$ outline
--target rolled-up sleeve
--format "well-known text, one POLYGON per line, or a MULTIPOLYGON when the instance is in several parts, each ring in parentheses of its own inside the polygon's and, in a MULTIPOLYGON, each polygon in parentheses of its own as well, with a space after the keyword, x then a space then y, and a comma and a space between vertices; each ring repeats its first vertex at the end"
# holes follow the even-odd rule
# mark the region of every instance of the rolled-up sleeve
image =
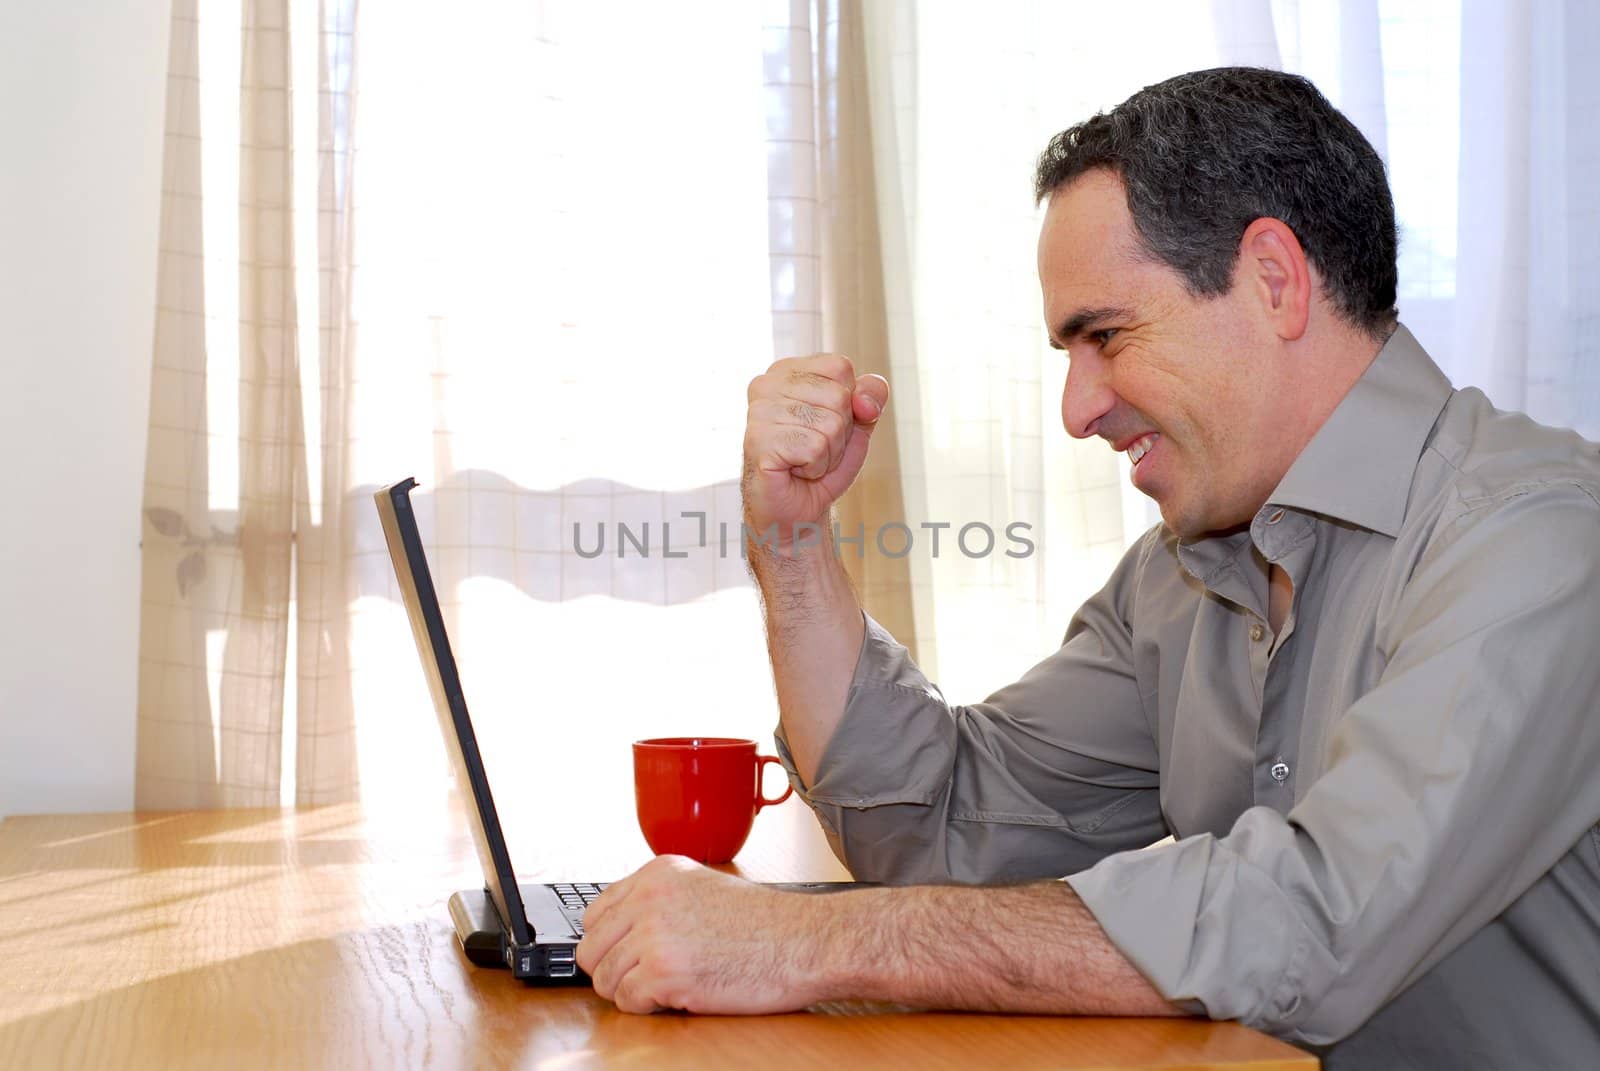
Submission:
POLYGON ((1111 852, 1150 843, 1166 834, 1159 803, 1157 748, 1134 680, 1128 612, 1139 556, 1148 552, 1148 539, 1128 553, 1108 584, 1075 616, 1061 648, 1018 681, 978 704, 952 707, 914 665, 906 650, 870 617, 841 722, 825 749, 813 784, 806 785, 796 772, 781 724, 776 735, 778 750, 798 791, 814 809, 837 854, 858 878, 892 883, 1009 881, 1068 873, 1090 865, 1111 852))
POLYGON ((1263 806, 1248 809, 1225 836, 1199 835, 1144 852, 1118 854, 1068 879, 1120 950, 1172 1001, 1199 1001, 1212 1017, 1235 1019, 1310 1045, 1337 1042, 1507 907, 1579 841, 1600 817, 1600 662, 1594 647, 1600 622, 1600 510, 1585 489, 1569 485, 1514 490, 1491 502, 1470 503, 1435 537, 1378 633, 1388 663, 1376 686, 1346 712, 1330 741, 1330 766, 1286 816, 1263 806))

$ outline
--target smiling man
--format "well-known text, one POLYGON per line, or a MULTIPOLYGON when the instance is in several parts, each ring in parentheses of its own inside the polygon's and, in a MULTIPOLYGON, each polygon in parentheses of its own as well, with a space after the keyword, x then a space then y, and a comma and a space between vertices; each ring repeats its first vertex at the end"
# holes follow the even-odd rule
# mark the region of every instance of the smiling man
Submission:
POLYGON ((1600 1049, 1600 581, 1600 448, 1494 407, 1476 390, 1455 390, 1397 318, 1394 213, 1380 159, 1355 128, 1302 78, 1234 67, 1173 78, 1057 136, 1041 157, 1039 272, 1050 339, 1071 361, 1061 409, 1066 431, 1129 453, 1134 484, 1159 504, 1163 522, 1134 543, 1101 592, 1080 608, 1059 651, 982 703, 952 707, 859 605, 830 546, 799 546, 795 526, 822 522, 860 470, 889 387, 837 355, 780 361, 751 384, 744 494, 750 528, 779 527, 781 549, 752 548, 780 704, 779 751, 840 855, 859 878, 896 885, 815 898, 761 888, 677 859, 661 858, 611 888, 591 909, 578 961, 625 1011, 775 1012, 848 996, 948 1008, 1234 1018, 1322 1052, 1330 1068, 1578 1067, 1600 1049))

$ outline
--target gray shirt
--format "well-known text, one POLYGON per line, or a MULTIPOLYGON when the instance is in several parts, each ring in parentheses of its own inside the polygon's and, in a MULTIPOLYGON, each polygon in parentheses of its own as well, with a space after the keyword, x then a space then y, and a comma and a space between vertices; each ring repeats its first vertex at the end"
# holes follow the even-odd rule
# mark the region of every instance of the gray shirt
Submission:
POLYGON ((1184 544, 1161 525, 1144 536, 1073 620, 1062 647, 1017 682, 972 706, 950 706, 888 634, 870 619, 844 715, 810 786, 800 782, 780 727, 778 749, 841 858, 859 878, 890 882, 996 882, 1065 875, 1115 943, 1165 997, 1322 1051, 1329 1067, 1600 1067, 1600 447, 1491 406, 1478 390, 1456 390, 1402 325, 1290 469, 1247 530, 1184 544), (1295 597, 1278 636, 1267 625, 1269 562, 1288 571, 1295 597))

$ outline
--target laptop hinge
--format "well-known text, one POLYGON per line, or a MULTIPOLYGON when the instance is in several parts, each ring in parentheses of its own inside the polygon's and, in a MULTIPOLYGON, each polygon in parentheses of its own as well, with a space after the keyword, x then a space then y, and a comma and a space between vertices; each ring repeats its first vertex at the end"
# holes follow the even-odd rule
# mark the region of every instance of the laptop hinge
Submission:
POLYGON ((503 935, 502 943, 503 947, 502 952, 506 965, 512 972, 514 977, 521 979, 544 976, 543 958, 537 944, 518 945, 507 936, 503 935))

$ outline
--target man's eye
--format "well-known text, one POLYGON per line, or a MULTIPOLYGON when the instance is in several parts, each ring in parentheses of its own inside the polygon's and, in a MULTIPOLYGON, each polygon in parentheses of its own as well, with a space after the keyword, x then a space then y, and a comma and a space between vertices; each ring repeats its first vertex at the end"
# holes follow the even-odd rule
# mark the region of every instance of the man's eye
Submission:
POLYGON ((1102 329, 1090 333, 1090 338, 1096 342, 1102 348, 1117 334, 1119 329, 1102 329))

